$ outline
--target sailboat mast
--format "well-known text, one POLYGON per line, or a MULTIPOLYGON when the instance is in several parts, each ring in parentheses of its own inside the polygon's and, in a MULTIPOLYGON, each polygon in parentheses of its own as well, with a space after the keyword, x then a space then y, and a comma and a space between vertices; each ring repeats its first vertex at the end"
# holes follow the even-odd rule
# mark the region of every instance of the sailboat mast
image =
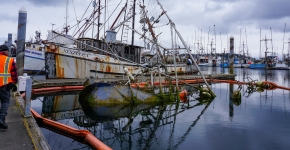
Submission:
MULTIPOLYGON (((135 25, 135 15, 134 15, 132 19, 132 28, 135 29, 134 27, 135 25)), ((131 45, 134 45, 134 30, 132 30, 132 36, 131 45)), ((131 14, 135 14, 136 3, 136 0, 134 0, 133 7, 133 13, 131 14)))

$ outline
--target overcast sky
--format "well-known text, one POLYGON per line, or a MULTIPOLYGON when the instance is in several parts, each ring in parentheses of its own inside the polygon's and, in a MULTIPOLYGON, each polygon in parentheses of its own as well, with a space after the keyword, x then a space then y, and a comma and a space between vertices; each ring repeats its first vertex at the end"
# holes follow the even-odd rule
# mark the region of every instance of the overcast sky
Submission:
MULTIPOLYGON (((288 49, 287 41, 290 36, 290 0, 177 0, 159 0, 175 24, 185 41, 193 48, 195 43, 202 43, 207 50, 209 41, 212 39, 216 41, 216 45, 217 52, 221 52, 229 46, 227 39, 232 35, 235 39, 235 53, 238 53, 242 42, 247 43, 250 54, 254 57, 258 58, 260 54, 260 28, 262 32, 262 39, 271 39, 270 27, 272 31, 273 50, 281 56, 284 44, 284 53, 287 53, 288 49), (286 22, 285 35, 284 39, 284 30, 286 22)), ((2 0, 0 7, 1 11, 0 16, 0 43, 2 44, 8 37, 8 33, 12 33, 15 39, 17 34, 18 12, 23 6, 27 11, 27 23, 26 40, 35 36, 35 30, 41 31, 43 39, 46 39, 47 31, 51 29, 52 27, 51 23, 55 24, 53 28, 61 30, 64 26, 65 22, 66 8, 66 0, 2 0)), ((80 20, 87 8, 89 13, 94 9, 90 4, 91 0, 69 0, 68 9, 68 21, 71 26, 75 25, 75 20, 80 20)), ((121 1, 115 0, 107 0, 108 3, 107 16, 114 11, 115 7, 119 5, 115 12, 117 15, 126 2, 126 0, 121 1)), ((148 12, 157 19, 161 8, 157 5, 155 0, 144 1, 148 12)), ((157 36, 159 33, 161 42, 166 47, 171 47, 170 42, 170 38, 161 38, 161 35, 165 36, 170 35, 170 32, 160 29, 155 29, 157 36)), ((163 15, 158 26, 164 25, 168 22, 163 15)), ((265 50, 265 42, 263 42, 261 47, 263 53, 265 50)), ((270 40, 267 47, 272 51, 272 46, 270 40)), ((140 29, 142 25, 136 25, 136 29, 140 29)), ((136 35, 136 39, 140 39, 140 35, 136 35)), ((69 31, 72 35, 73 30, 69 31)), ((102 1, 102 7, 105 3, 102 1)), ((112 24, 112 20, 108 23, 112 24)), ((138 44, 142 44, 140 41, 138 44)))

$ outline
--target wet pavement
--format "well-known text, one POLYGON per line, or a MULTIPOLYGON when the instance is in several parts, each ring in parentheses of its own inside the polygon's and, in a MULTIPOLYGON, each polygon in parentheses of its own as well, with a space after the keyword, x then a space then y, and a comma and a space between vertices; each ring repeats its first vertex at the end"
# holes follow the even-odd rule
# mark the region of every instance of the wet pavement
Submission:
POLYGON ((8 126, 8 129, 4 130, 5 129, 0 129, 0 149, 7 150, 19 150, 23 149, 27 150, 40 149, 51 149, 44 144, 46 143, 42 140, 41 134, 37 133, 38 130, 39 132, 39 128, 40 127, 36 126, 35 120, 31 117, 26 117, 26 118, 22 115, 23 113, 23 104, 21 104, 23 100, 20 96, 16 96, 16 97, 11 96, 10 101, 10 106, 8 110, 8 113, 6 117, 6 122, 8 126))

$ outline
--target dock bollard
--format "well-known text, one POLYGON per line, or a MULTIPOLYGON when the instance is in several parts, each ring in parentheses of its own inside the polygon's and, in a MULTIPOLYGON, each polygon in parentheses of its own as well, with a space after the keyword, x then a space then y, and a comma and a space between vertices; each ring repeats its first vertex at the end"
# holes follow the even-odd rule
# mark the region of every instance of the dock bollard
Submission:
POLYGON ((31 107, 31 101, 32 85, 32 80, 30 77, 26 79, 26 84, 25 99, 25 110, 24 117, 30 117, 31 115, 30 109, 31 107))
POLYGON ((19 76, 18 79, 18 92, 23 91, 25 91, 25 108, 24 117, 30 117, 31 115, 30 109, 31 107, 31 102, 32 86, 32 80, 29 75, 28 77, 26 72, 25 74, 24 72, 23 76, 19 76))

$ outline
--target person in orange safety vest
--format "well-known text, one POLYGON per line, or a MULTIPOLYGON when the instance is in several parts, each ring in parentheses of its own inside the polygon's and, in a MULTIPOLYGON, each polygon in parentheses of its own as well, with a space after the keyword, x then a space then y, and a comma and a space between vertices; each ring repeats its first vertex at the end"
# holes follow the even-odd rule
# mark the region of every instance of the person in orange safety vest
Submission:
POLYGON ((15 91, 17 90, 17 86, 15 85, 18 81, 16 64, 15 63, 13 58, 8 57, 8 52, 9 50, 7 46, 5 45, 1 45, 0 48, 0 98, 1 102, 0 115, 0 129, 8 129, 8 125, 6 124, 5 120, 10 102, 10 90, 15 91))

